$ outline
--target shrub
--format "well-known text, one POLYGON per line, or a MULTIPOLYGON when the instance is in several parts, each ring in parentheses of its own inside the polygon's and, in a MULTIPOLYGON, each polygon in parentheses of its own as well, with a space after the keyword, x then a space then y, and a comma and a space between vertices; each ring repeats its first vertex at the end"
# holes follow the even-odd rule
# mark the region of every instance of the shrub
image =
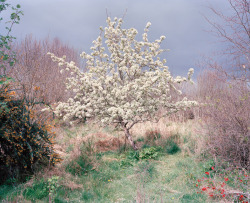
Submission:
POLYGON ((211 78, 211 75, 203 75, 203 79, 207 78, 211 82, 211 86, 206 85, 206 87, 202 81, 199 81, 201 90, 203 94, 202 102, 207 104, 203 111, 204 117, 206 120, 206 125, 209 135, 208 140, 207 151, 215 157, 219 158, 223 161, 228 162, 236 166, 245 168, 249 170, 250 164, 250 152, 249 148, 250 144, 250 137, 249 128, 250 114, 249 107, 250 99, 249 88, 246 83, 233 81, 220 81, 216 78, 211 78))
POLYGON ((0 102, 5 103, 6 107, 1 106, 0 109, 0 176, 0 182, 3 183, 8 178, 14 178, 21 181, 28 175, 32 174, 36 168, 50 164, 52 165, 59 160, 58 156, 53 150, 53 143, 54 133, 51 131, 52 127, 51 125, 42 123, 36 120, 35 112, 31 109, 34 104, 24 100, 17 100, 12 96, 16 93, 10 90, 8 87, 4 89, 0 89, 0 102))

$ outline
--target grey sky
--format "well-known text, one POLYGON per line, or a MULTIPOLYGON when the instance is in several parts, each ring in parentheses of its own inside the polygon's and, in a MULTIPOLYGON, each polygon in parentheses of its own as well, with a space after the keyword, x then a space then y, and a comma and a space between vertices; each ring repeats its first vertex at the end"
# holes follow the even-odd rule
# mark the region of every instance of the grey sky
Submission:
POLYGON ((171 50, 161 56, 167 59, 167 64, 174 75, 185 75, 190 67, 193 67, 197 73, 198 71, 196 64, 202 55, 210 55, 220 47, 213 36, 204 30, 210 30, 211 26, 207 23, 202 15, 213 18, 212 14, 206 6, 211 5, 220 10, 227 11, 227 0, 131 0, 73 0, 69 1, 63 0, 13 0, 9 1, 14 5, 20 3, 25 16, 22 16, 20 24, 14 27, 12 35, 17 37, 17 40, 24 38, 26 34, 31 34, 38 39, 42 39, 49 35, 52 37, 58 37, 64 42, 82 51, 88 52, 92 42, 99 34, 99 26, 105 26, 106 16, 106 8, 111 17, 122 17, 127 8, 127 12, 124 21, 123 27, 126 28, 134 27, 138 30, 140 37, 147 22, 150 21, 152 25, 148 35, 150 40, 154 40, 162 35, 167 36, 162 46, 162 48, 171 50))

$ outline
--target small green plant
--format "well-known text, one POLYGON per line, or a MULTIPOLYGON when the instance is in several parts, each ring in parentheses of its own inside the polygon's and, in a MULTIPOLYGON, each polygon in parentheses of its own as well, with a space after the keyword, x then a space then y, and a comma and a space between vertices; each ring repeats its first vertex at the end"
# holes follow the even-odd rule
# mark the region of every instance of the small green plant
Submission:
POLYGON ((174 137, 170 137, 166 142, 164 147, 164 151, 169 154, 171 154, 171 155, 176 153, 180 151, 181 150, 177 143, 176 142, 174 137))
POLYGON ((124 168, 128 167, 133 166, 133 163, 130 161, 132 160, 124 159, 122 161, 121 159, 120 166, 120 167, 124 168))
POLYGON ((47 185, 49 192, 49 202, 52 202, 55 196, 56 192, 59 187, 60 186, 58 182, 60 177, 58 176, 52 176, 52 177, 48 179, 48 187, 47 185))
POLYGON ((138 142, 144 142, 145 138, 144 140, 144 137, 140 137, 135 141, 138 142))
POLYGON ((125 155, 125 158, 121 160, 120 165, 120 167, 124 168, 125 166, 125 168, 128 167, 133 166, 135 162, 139 161, 140 157, 139 156, 139 151, 129 150, 131 151, 127 151, 124 155, 123 153, 121 156, 125 155))
POLYGON ((154 147, 149 147, 151 148, 147 148, 141 149, 143 150, 139 152, 139 158, 142 159, 153 159, 157 158, 157 157, 159 153, 158 153, 156 148, 154 147))
POLYGON ((127 159, 129 160, 138 161, 139 159, 139 152, 137 151, 128 151, 127 154, 127 159))

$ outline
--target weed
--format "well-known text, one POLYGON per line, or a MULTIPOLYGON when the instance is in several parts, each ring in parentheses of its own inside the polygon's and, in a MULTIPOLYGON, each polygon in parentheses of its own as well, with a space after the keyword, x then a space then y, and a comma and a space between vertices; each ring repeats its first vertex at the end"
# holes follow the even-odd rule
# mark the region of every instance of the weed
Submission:
POLYGON ((139 151, 138 151, 131 150, 127 152, 126 158, 129 160, 134 161, 138 161, 140 157, 139 156, 139 151))
POLYGON ((165 152, 172 155, 180 151, 181 150, 177 143, 176 139, 178 138, 177 136, 173 136, 169 138, 168 138, 166 142, 163 144, 163 148, 165 152))
POLYGON ((52 176, 52 177, 48 179, 48 187, 47 185, 49 192, 49 199, 50 203, 54 198, 56 193, 56 189, 57 190, 59 186, 58 181, 60 177, 56 176, 52 176))
POLYGON ((157 158, 158 154, 157 149, 155 147, 151 147, 149 148, 145 148, 141 151, 139 153, 139 158, 143 160, 144 159, 153 159, 157 158))

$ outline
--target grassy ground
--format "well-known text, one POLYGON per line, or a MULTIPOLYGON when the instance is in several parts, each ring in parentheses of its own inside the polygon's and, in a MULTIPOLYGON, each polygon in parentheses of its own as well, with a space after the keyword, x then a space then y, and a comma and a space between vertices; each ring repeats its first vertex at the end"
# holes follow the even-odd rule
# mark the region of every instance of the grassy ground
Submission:
POLYGON ((189 121, 183 124, 171 123, 162 121, 156 126, 153 124, 141 126, 133 130, 134 137, 141 148, 138 152, 135 152, 125 145, 124 140, 119 132, 114 131, 109 128, 100 129, 95 126, 87 125, 74 128, 57 129, 58 140, 55 148, 64 160, 54 168, 38 173, 24 184, 15 184, 14 180, 10 180, 8 184, 0 185, 0 201, 5 202, 104 202, 216 202, 220 202, 220 199, 212 199, 206 192, 201 193, 201 186, 196 186, 197 180, 203 178, 205 172, 210 171, 213 165, 213 161, 207 158, 202 160, 202 146, 205 142, 203 137, 194 125, 198 121, 189 121))

